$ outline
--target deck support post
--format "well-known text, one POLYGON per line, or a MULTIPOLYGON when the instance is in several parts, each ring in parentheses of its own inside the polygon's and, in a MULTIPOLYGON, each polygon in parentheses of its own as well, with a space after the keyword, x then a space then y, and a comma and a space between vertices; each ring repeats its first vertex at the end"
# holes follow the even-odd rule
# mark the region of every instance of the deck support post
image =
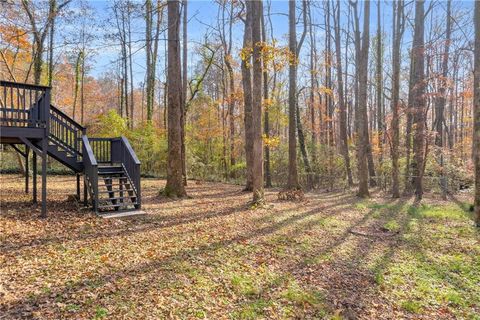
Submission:
POLYGON ((79 201, 80 201, 80 175, 78 172, 76 175, 76 196, 79 201))
POLYGON ((86 177, 84 174, 83 185, 83 197, 84 207, 87 207, 88 203, 87 204, 88 199, 87 190, 87 184, 86 177))
POLYGON ((29 192, 29 147, 27 146, 25 146, 25 193, 28 194, 29 192))
POLYGON ((41 217, 46 219, 47 215, 46 205, 47 197, 47 189, 46 191, 47 183, 47 153, 48 141, 46 137, 42 140, 42 202, 41 217))
POLYGON ((37 204, 37 156, 36 152, 33 152, 32 156, 33 156, 32 160, 33 168, 32 167, 33 173, 32 181, 33 187, 33 203, 36 204, 37 204))

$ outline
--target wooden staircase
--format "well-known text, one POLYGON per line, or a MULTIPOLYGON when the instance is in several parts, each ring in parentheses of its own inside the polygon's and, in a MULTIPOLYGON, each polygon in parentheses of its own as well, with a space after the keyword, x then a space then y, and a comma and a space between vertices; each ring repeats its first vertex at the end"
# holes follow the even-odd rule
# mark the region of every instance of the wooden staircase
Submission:
POLYGON ((100 183, 98 194, 99 194, 98 201, 99 201, 98 210, 103 211, 125 209, 139 209, 139 203, 137 200, 137 192, 128 174, 122 165, 109 165, 99 167, 99 171, 98 171, 100 183))
POLYGON ((4 81, 0 81, 0 124, 3 131, 0 137, 2 143, 15 144, 22 144, 34 150, 36 154, 49 156, 55 159, 78 174, 82 174, 84 178, 84 199, 85 205, 90 204, 94 211, 98 214, 114 211, 141 209, 140 163, 128 141, 125 137, 111 138, 89 138, 85 128, 60 110, 50 104, 50 88, 4 81), (2 136, 4 131, 9 133, 6 137, 2 136))

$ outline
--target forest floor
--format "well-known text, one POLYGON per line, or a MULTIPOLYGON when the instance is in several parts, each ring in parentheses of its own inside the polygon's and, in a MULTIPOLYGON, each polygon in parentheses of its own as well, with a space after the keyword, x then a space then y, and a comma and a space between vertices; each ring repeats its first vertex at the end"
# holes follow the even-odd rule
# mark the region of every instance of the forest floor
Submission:
POLYGON ((446 202, 430 198, 415 206, 410 199, 393 200, 377 191, 370 200, 360 200, 349 192, 308 192, 303 201, 293 202, 277 200, 277 188, 266 191, 267 207, 254 209, 248 206, 251 194, 242 192, 240 185, 189 182, 187 190, 191 198, 172 201, 157 195, 165 180, 143 179, 143 208, 147 215, 125 219, 102 219, 80 208, 69 196, 75 192, 75 177, 49 176, 49 218, 39 219, 39 208, 30 204, 31 195, 24 194, 22 180, 18 175, 1 175, 0 180, 0 319, 32 318, 45 319, 165 319, 259 319, 311 318, 319 319, 480 319, 480 233, 473 227, 464 197, 446 202))

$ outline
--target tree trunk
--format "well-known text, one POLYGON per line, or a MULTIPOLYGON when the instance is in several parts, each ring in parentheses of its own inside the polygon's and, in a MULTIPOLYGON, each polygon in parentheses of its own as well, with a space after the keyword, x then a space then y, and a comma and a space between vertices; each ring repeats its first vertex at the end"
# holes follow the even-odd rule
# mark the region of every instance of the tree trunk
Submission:
POLYGON ((316 100, 315 98, 317 90, 317 83, 316 74, 317 70, 316 55, 316 40, 313 23, 311 11, 311 5, 308 5, 308 16, 309 26, 308 26, 310 42, 310 87, 309 102, 311 121, 311 145, 312 163, 315 168, 318 162, 317 153, 318 138, 318 134, 316 116, 316 100))
MULTIPOLYGON (((53 62, 53 56, 54 48, 53 50, 54 43, 55 21, 55 19, 52 19, 50 27, 49 36, 49 59, 48 80, 48 86, 52 87, 53 75, 53 71, 54 67, 53 62)), ((55 0, 51 0, 50 11, 50 15, 54 15, 54 14, 56 10, 56 2, 55 0)))
POLYGON ((244 94, 244 113, 245 135, 246 166, 247 173, 245 191, 253 191, 253 178, 252 174, 253 160, 253 142, 252 119, 252 78, 250 66, 251 64, 251 55, 250 53, 253 48, 252 41, 252 10, 251 8, 252 2, 247 0, 245 4, 247 8, 244 33, 243 46, 242 50, 243 54, 241 66, 242 72, 242 82, 244 94))
POLYGON ((441 173, 440 184, 443 199, 446 200, 447 188, 444 170, 444 156, 443 152, 444 142, 444 125, 445 119, 444 115, 445 113, 447 84, 449 52, 451 37, 451 0, 447 0, 447 10, 446 14, 447 18, 445 43, 444 52, 442 59, 442 76, 440 80, 439 96, 435 100, 435 112, 434 129, 436 132, 435 141, 437 162, 440 166, 441 173))
POLYGON ((252 25, 253 57, 253 83, 258 84, 258 85, 253 86, 252 96, 252 115, 253 147, 252 185, 253 189, 253 203, 264 203, 263 154, 262 123, 262 88, 261 84, 263 75, 262 70, 262 57, 260 44, 262 40, 261 33, 262 25, 263 5, 262 1, 253 1, 251 6, 253 22, 252 25))
POLYGON ((181 134, 182 93, 182 89, 180 49, 180 23, 179 0, 169 0, 167 5, 168 11, 168 72, 167 76, 168 88, 168 149, 167 172, 167 181, 165 189, 165 195, 181 197, 186 196, 185 187, 183 181, 181 155, 181 148, 182 138, 181 134))
MULTIPOLYGON (((355 114, 358 139, 357 148, 358 165, 359 187, 357 195, 360 197, 369 197, 368 184, 368 169, 367 158, 369 142, 368 139, 368 127, 367 104, 368 63, 369 43, 369 25, 370 3, 369 1, 364 1, 364 16, 362 41, 360 43, 360 31, 358 27, 358 15, 355 13, 357 29, 356 43, 358 58, 356 59, 358 64, 357 68, 358 88, 358 108, 355 114)), ((354 8, 356 11, 356 4, 354 8)))
POLYGON ((297 101, 296 92, 297 60, 297 50, 296 27, 296 15, 295 0, 291 0, 289 3, 289 49, 291 57, 291 60, 289 64, 289 106, 288 110, 289 116, 288 143, 289 164, 288 165, 288 180, 287 189, 299 189, 300 187, 298 179, 297 158, 296 124, 296 99, 297 101))
POLYGON ((475 23, 475 40, 474 63, 474 99, 473 103, 474 111, 474 153, 475 175, 475 200, 474 202, 475 220, 477 227, 480 227, 480 2, 475 2, 475 12, 474 17, 475 23))
POLYGON ((131 4, 127 2, 127 20, 128 26, 127 24, 128 36, 128 59, 129 63, 130 85, 130 118, 129 125, 132 130, 134 126, 134 92, 133 73, 132 52, 132 48, 131 25, 131 4))
POLYGON ((146 98, 147 118, 147 122, 151 122, 152 118, 153 98, 151 94, 154 84, 152 80, 152 58, 156 60, 156 57, 152 57, 152 39, 153 13, 152 0, 145 0, 145 11, 146 31, 145 40, 146 62, 146 98))
POLYGON ((384 126, 383 119, 384 121, 383 110, 383 56, 381 20, 381 11, 380 7, 381 3, 379 1, 377 4, 377 17, 376 56, 376 91, 377 125, 378 138, 379 158, 379 163, 382 164, 383 162, 383 134, 384 126))
POLYGON ((392 161, 392 195, 395 199, 400 197, 399 177, 399 166, 398 162, 399 158, 399 100, 400 74, 400 49, 401 41, 404 30, 403 0, 398 2, 393 4, 393 15, 394 19, 393 32, 392 66, 392 100, 391 104, 392 112, 392 118, 391 122, 392 132, 392 149, 391 153, 392 161))
POLYGON ((79 86, 80 78, 80 69, 81 61, 83 60, 82 55, 83 57, 83 51, 80 51, 78 54, 75 65, 75 75, 74 94, 72 116, 73 120, 75 120, 76 112, 76 108, 78 97, 79 86))
POLYGON ((413 75, 413 65, 414 64, 410 63, 407 104, 406 115, 405 138, 406 161, 404 177, 404 194, 406 195, 410 194, 413 187, 413 182, 414 181, 410 180, 411 174, 411 165, 412 137, 413 117, 413 113, 412 109, 413 105, 413 86, 414 82, 413 75))
MULTIPOLYGON (((271 175, 270 168, 270 149, 268 144, 265 144, 264 149, 264 165, 265 187, 272 187, 271 175)), ((266 63, 264 60, 263 71, 263 91, 264 101, 269 101, 268 73, 266 63)), ((270 129, 269 110, 270 104, 266 103, 264 109, 264 134, 267 140, 270 138, 270 129)), ((267 39, 266 35, 264 14, 263 13, 261 17, 262 21, 262 41, 267 44, 267 39)))
POLYGON ((339 130, 341 147, 341 151, 344 161, 348 183, 349 187, 353 186, 353 181, 351 169, 350 165, 350 161, 347 136, 347 112, 345 103, 346 101, 344 94, 343 69, 342 68, 340 28, 340 5, 339 1, 334 9, 334 15, 333 15, 335 39, 336 60, 337 75, 338 87, 338 91, 339 99, 338 97, 339 111, 339 130))
POLYGON ((187 183, 186 158, 185 130, 187 106, 186 107, 187 95, 187 88, 188 84, 187 73, 187 55, 188 51, 187 42, 187 34, 188 10, 187 12, 188 4, 188 0, 183 0, 183 30, 182 34, 183 38, 182 42, 183 46, 182 72, 182 101, 181 108, 182 106, 181 121, 181 155, 183 182, 186 187, 187 183))
POLYGON ((425 92, 424 59, 424 4, 423 0, 417 0, 415 7, 415 23, 412 53, 413 75, 413 88, 412 97, 414 105, 413 114, 414 134, 413 149, 414 155, 412 165, 412 170, 416 199, 421 201, 423 194, 423 171, 425 148, 425 92))

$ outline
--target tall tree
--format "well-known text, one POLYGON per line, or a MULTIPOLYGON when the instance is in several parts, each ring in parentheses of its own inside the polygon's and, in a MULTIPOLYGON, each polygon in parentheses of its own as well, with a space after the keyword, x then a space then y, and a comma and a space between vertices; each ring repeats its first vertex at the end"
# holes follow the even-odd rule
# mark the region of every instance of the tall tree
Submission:
MULTIPOLYGON (((229 125, 230 159, 230 166, 234 167, 236 163, 235 142, 235 118, 236 100, 235 77, 234 70, 232 64, 232 53, 233 39, 232 35, 233 31, 234 13, 234 3, 232 0, 230 4, 228 26, 228 41, 226 38, 225 24, 222 25, 222 32, 221 32, 224 50, 224 62, 227 70, 228 76, 228 86, 229 90, 228 109, 229 125)), ((226 3, 223 3, 223 9, 222 13, 224 18, 225 9, 226 3)))
POLYGON ((32 34, 34 39, 32 49, 34 76, 34 83, 40 85, 43 66, 43 56, 45 49, 45 40, 56 18, 64 7, 65 7, 73 0, 65 0, 57 5, 56 0, 49 0, 48 4, 49 6, 48 15, 46 19, 37 16, 35 9, 36 3, 28 0, 22 0, 22 6, 26 13, 30 24, 32 34))
POLYGON ((380 0, 377 4, 377 24, 376 47, 376 68, 375 72, 376 74, 375 78, 376 82, 376 101, 378 141, 379 153, 379 162, 382 163, 383 161, 383 133, 384 129, 383 102, 383 45, 382 38, 381 15, 381 5, 380 0))
POLYGON ((436 132, 435 139, 435 145, 437 148, 436 153, 436 157, 441 169, 441 179, 440 183, 443 198, 446 199, 446 181, 444 173, 444 156, 443 152, 444 142, 444 132, 446 97, 447 86, 448 66, 451 37, 451 0, 447 0, 446 21, 446 25, 444 53, 442 57, 441 76, 439 80, 440 81, 439 94, 435 101, 435 115, 434 128, 436 132))
POLYGON ((251 1, 245 1, 246 12, 242 54, 241 71, 242 69, 242 83, 244 95, 244 114, 245 138, 246 170, 247 168, 245 191, 253 191, 253 175, 252 171, 253 165, 253 144, 252 117, 252 75, 250 65, 251 67, 251 53, 253 49, 252 38, 252 11, 251 7, 252 3, 251 1))
MULTIPOLYGON (((263 149, 262 126, 262 85, 254 85, 252 93, 252 113, 253 149, 252 183, 253 193, 253 203, 260 203, 264 202, 263 173, 263 149)), ((251 7, 252 11, 252 21, 253 63, 253 83, 260 84, 262 83, 263 74, 262 69, 262 55, 261 51, 262 47, 261 43, 262 37, 261 31, 262 27, 263 4, 262 1, 253 1, 251 7)))
POLYGON ((359 182, 359 187, 357 195, 360 197, 369 197, 368 182, 367 148, 369 147, 368 130, 367 99, 368 67, 369 43, 369 30, 370 8, 370 1, 364 1, 363 31, 360 41, 360 35, 359 24, 356 3, 353 3, 355 13, 356 27, 356 35, 355 39, 356 43, 357 65, 356 75, 358 84, 358 90, 357 103, 358 107, 355 113, 355 118, 357 133, 357 159, 359 182))
POLYGON ((188 22, 188 0, 183 0, 183 20, 182 24, 183 28, 182 35, 182 56, 182 101, 181 108, 182 106, 181 119, 181 152, 182 172, 184 185, 187 185, 186 155, 185 132, 186 119, 187 105, 187 91, 188 83, 187 74, 188 38, 187 30, 188 22))
POLYGON ((296 26, 296 0, 289 0, 289 49, 290 53, 289 74, 289 82, 288 115, 289 113, 288 130, 288 176, 287 189, 297 189, 300 187, 298 178, 297 157, 296 123, 296 105, 297 101, 296 92, 297 64, 297 49, 296 26))
POLYGON ((398 162, 399 156, 399 108, 400 98, 399 100, 400 78, 400 50, 401 42, 405 27, 404 5, 403 1, 393 2, 393 16, 394 20, 393 27, 392 67, 392 98, 391 102, 392 116, 391 122, 392 134, 391 154, 392 162, 392 195, 395 199, 400 197, 399 176, 399 166, 398 162))
POLYGON ((350 163, 347 132, 347 117, 346 100, 344 92, 343 69, 342 70, 341 46, 340 23, 340 2, 338 2, 334 9, 333 19, 334 23, 335 44, 336 58, 336 63, 338 88, 339 119, 339 128, 341 151, 344 161, 348 182, 349 186, 353 186, 353 181, 350 163))
MULTIPOLYGON (((271 175, 270 156, 270 148, 267 142, 264 147, 264 167, 265 187, 270 188, 272 185, 271 175)), ((263 61, 263 91, 264 101, 266 102, 269 101, 269 77, 267 67, 266 58, 263 61)), ((269 108, 270 104, 265 102, 264 112, 264 134, 267 140, 270 138, 270 129, 269 108)), ((265 45, 267 42, 265 18, 263 13, 261 17, 262 27, 262 41, 265 45)), ((268 5, 268 15, 270 12, 270 8, 268 5)))
POLYGON ((168 71, 167 75, 168 89, 168 148, 167 171, 167 181, 165 189, 165 194, 169 196, 174 196, 181 197, 186 196, 186 192, 183 179, 182 168, 182 153, 181 149, 182 139, 182 114, 182 83, 181 74, 180 21, 179 0, 168 0, 167 6, 168 14, 168 71))
POLYGON ((480 227, 480 2, 476 1, 475 4, 474 23, 475 27, 474 72, 474 100, 473 104, 474 110, 474 153, 475 175, 475 203, 474 201, 475 220, 477 227, 480 227))
POLYGON ((424 158, 425 152, 424 148, 425 144, 425 109, 426 105, 425 96, 425 90, 424 49, 424 22, 425 18, 424 9, 424 0, 416 0, 415 7, 415 20, 412 53, 412 66, 413 86, 412 90, 414 135, 413 148, 414 155, 412 165, 412 170, 416 199, 421 201, 423 194, 423 180, 424 158))
POLYGON ((164 6, 160 0, 157 0, 156 7, 154 10, 152 0, 146 0, 145 3, 146 36, 146 87, 146 99, 147 119, 148 123, 152 121, 153 108, 155 95, 155 79, 158 48, 160 29, 163 19, 163 10, 164 6), (156 13, 156 20, 154 26, 154 13, 156 13), (155 25, 155 31, 153 29, 155 25))

